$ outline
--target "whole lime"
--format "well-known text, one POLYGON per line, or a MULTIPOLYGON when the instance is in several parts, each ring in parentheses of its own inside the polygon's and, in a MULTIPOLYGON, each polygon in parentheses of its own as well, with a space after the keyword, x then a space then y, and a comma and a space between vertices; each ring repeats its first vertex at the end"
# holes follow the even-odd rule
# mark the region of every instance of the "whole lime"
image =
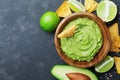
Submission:
POLYGON ((41 17, 40 20, 40 26, 42 29, 43 30, 47 32, 51 32, 55 30, 57 26, 60 21, 60 19, 58 15, 57 14, 57 13, 50 11, 45 12, 41 17))

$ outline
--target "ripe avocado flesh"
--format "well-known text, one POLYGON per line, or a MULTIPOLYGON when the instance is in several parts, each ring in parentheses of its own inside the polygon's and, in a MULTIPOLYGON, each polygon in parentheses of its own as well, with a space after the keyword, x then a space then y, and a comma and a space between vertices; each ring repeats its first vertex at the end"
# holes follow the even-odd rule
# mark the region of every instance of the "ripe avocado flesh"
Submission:
POLYGON ((56 77, 57 79, 62 80, 70 80, 66 75, 66 73, 73 73, 71 72, 75 73, 75 72, 84 74, 90 77, 91 80, 98 80, 98 79, 94 73, 87 69, 74 67, 73 66, 65 65, 55 65, 52 69, 51 71, 52 75, 56 77))

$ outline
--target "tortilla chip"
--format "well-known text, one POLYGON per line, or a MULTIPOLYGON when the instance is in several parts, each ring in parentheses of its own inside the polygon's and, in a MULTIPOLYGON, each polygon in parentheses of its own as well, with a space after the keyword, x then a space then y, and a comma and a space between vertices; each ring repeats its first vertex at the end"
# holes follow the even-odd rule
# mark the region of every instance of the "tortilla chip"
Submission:
POLYGON ((118 27, 118 23, 114 23, 111 27, 109 27, 110 34, 112 39, 118 37, 119 36, 118 27))
POLYGON ((117 36, 114 40, 115 44, 115 46, 120 48, 120 36, 118 38, 117 36))
POLYGON ((61 5, 56 11, 56 13, 57 13, 59 17, 65 17, 71 14, 72 14, 72 13, 69 6, 68 1, 64 1, 61 5))
POLYGON ((74 35, 75 31, 77 28, 77 27, 78 26, 74 25, 65 30, 61 32, 58 36, 58 38, 61 38, 70 37, 74 35))
POLYGON ((85 0, 84 4, 87 11, 88 12, 90 13, 91 12, 95 11, 98 5, 98 4, 99 3, 94 0, 85 0))
POLYGON ((91 8, 91 4, 94 4, 94 0, 85 0, 84 3, 86 10, 89 10, 91 8))
POLYGON ((120 57, 114 57, 115 64, 117 71, 118 74, 120 74, 120 57))
POLYGON ((118 28, 118 23, 114 23, 111 27, 109 27, 110 34, 112 42, 111 44, 111 48, 110 51, 115 52, 120 52, 120 38, 118 28))
POLYGON ((113 40, 112 42, 110 51, 113 52, 120 52, 120 51, 119 47, 116 46, 116 42, 115 44, 113 40))

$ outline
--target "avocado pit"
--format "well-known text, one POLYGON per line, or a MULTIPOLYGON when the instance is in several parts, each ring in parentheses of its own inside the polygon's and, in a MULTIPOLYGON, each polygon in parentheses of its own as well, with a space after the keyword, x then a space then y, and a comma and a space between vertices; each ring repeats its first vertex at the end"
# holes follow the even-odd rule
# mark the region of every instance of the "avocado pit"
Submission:
POLYGON ((91 80, 90 77, 84 74, 80 73, 66 73, 66 76, 71 80, 91 80))

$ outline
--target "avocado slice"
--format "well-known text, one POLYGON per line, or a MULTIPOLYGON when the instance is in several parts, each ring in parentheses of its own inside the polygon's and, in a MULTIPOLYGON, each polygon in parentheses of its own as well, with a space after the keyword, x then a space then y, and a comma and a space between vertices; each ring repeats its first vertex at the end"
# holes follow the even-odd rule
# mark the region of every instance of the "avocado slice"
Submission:
POLYGON ((58 79, 59 80, 70 80, 66 75, 66 73, 77 73, 75 72, 80 73, 81 73, 86 75, 90 77, 91 80, 98 80, 97 76, 92 72, 90 70, 82 68, 79 68, 67 65, 55 65, 52 69, 51 71, 52 75, 58 79))

